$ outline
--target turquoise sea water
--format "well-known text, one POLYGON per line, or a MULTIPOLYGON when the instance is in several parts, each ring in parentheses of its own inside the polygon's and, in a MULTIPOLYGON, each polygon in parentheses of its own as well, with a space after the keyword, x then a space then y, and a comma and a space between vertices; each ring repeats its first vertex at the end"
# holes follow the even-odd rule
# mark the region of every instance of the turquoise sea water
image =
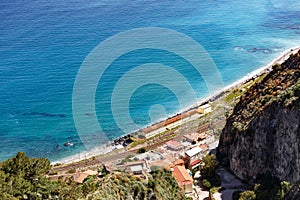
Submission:
MULTIPOLYGON (((240 2, 231 0, 175 1, 159 1, 155 0, 145 1, 129 1, 125 0, 107 1, 86 1, 80 0, 68 1, 60 1, 54 0, 50 2, 45 0, 23 1, 0 1, 0 161, 12 156, 18 151, 24 151, 31 156, 44 156, 53 161, 78 153, 85 149, 76 131, 72 113, 72 99, 73 85, 78 71, 86 56, 100 43, 109 37, 121 32, 135 28, 152 27, 159 27, 171 29, 187 35, 202 45, 215 62, 221 74, 225 86, 231 84, 252 71, 268 63, 285 50, 300 44, 300 3, 295 1, 262 1, 240 2), (68 141, 75 144, 71 147, 64 147, 63 144, 68 141)), ((115 85, 120 77, 131 67, 145 63, 160 63, 180 68, 181 72, 190 82, 197 94, 198 99, 209 95, 203 79, 193 75, 190 70, 189 64, 179 57, 169 52, 147 49, 129 52, 112 63, 99 82, 95 100, 98 120, 108 138, 112 139, 125 134, 117 125, 112 116, 110 105, 111 94, 115 85), (100 85, 106 89, 100 90, 100 85)), ((130 112, 132 117, 137 124, 144 126, 150 123, 149 110, 152 105, 161 104, 168 114, 176 113, 181 109, 174 94, 169 89, 156 84, 149 84, 141 87, 133 94, 130 100, 130 112)), ((102 141, 93 141, 93 136, 90 137, 92 145, 99 145, 102 141)), ((158 120, 161 116, 154 116, 154 120, 158 120)))

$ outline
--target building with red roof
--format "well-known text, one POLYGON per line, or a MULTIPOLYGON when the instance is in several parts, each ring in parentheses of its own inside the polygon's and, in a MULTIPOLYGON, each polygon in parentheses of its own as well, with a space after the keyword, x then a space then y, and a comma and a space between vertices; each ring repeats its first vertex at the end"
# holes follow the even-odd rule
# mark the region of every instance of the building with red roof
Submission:
POLYGON ((174 166, 173 169, 173 175, 175 178, 179 186, 184 190, 185 194, 188 194, 193 192, 193 179, 189 174, 187 170, 186 170, 184 166, 174 166))
POLYGON ((174 151, 178 151, 182 149, 183 147, 184 146, 180 143, 174 140, 171 140, 166 143, 166 144, 169 149, 174 151))

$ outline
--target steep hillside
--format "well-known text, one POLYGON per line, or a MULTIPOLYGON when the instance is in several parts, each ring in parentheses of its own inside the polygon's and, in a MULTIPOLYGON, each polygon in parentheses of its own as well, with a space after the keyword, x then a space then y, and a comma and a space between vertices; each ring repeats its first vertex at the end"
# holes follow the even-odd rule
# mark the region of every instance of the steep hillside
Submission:
POLYGON ((178 185, 171 171, 158 168, 148 175, 147 179, 131 175, 124 172, 113 172, 109 174, 105 173, 103 178, 92 176, 90 176, 85 179, 82 184, 77 184, 72 177, 65 179, 61 178, 52 181, 45 176, 45 174, 50 168, 50 161, 44 158, 29 158, 23 153, 19 152, 16 156, 7 160, 0 164, 0 200, 37 199, 63 199, 76 200, 80 199, 119 200, 168 200, 173 199, 188 200, 182 190, 178 185))
POLYGON ((229 166, 235 175, 244 180, 253 182, 263 174, 269 174, 283 180, 294 183, 300 180, 300 82, 300 50, 297 54, 290 56, 290 58, 282 64, 273 66, 273 70, 262 80, 254 85, 241 97, 239 102, 235 107, 233 113, 228 119, 225 127, 221 135, 218 150, 218 158, 229 166))

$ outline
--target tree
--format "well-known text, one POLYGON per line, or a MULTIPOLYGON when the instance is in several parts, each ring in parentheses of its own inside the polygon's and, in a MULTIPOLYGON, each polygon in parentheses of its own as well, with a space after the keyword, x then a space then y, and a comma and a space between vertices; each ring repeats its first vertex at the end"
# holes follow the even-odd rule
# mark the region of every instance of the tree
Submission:
POLYGON ((202 180, 202 182, 203 185, 206 189, 210 189, 211 187, 211 183, 206 179, 202 180))
POLYGON ((248 191, 245 191, 241 193, 240 194, 239 200, 255 200, 256 199, 256 195, 254 191, 246 190, 248 191))
POLYGON ((211 187, 215 186, 216 187, 221 185, 221 182, 220 178, 216 172, 217 164, 216 158, 214 154, 212 154, 204 157, 202 161, 203 163, 203 165, 200 170, 201 171, 202 179, 207 179, 207 180, 211 185, 211 187))
POLYGON ((145 148, 141 148, 138 150, 138 153, 142 154, 140 153, 145 153, 146 151, 146 149, 145 148))
POLYGON ((276 198, 277 199, 284 199, 286 193, 291 190, 291 186, 292 187, 290 183, 285 181, 284 181, 279 184, 281 184, 281 188, 277 191, 276 198))
POLYGON ((278 64, 273 65, 272 68, 273 70, 277 71, 281 71, 282 70, 282 66, 281 65, 277 63, 278 64))
POLYGON ((38 176, 42 175, 47 171, 49 170, 51 166, 49 160, 45 158, 34 158, 30 159, 30 158, 26 156, 26 154, 22 152, 18 152, 16 156, 7 160, 2 163, 1 170, 5 172, 3 173, 9 174, 12 176, 21 176, 28 180, 32 180, 38 176))
POLYGON ((25 153, 18 152, 16 156, 5 161, 3 163, 0 169, 0 179, 2 179, 0 184, 1 188, 2 195, 9 197, 14 197, 18 199, 25 199, 23 198, 32 199, 36 199, 47 198, 52 191, 50 189, 51 182, 43 174, 50 169, 50 163, 48 159, 42 158, 31 158, 27 157, 25 153))
POLYGON ((82 191, 85 196, 86 196, 90 193, 96 191, 97 187, 97 183, 93 180, 95 180, 93 176, 88 176, 84 181, 82 185, 82 191))
POLYGON ((201 169, 201 173, 203 177, 210 177, 214 175, 215 173, 215 172, 217 165, 216 158, 214 154, 210 154, 212 155, 208 155, 204 157, 203 156, 202 163, 203 161, 203 165, 201 169))
MULTIPOLYGON (((25 155, 25 153, 19 153, 14 157, 9 159, 0 166, 0 200, 9 200, 30 199, 34 200, 51 199, 153 199, 151 200, 158 199, 162 200, 177 199, 186 200, 184 193, 178 185, 170 170, 162 169, 158 169, 150 174, 147 180, 132 176, 123 172, 115 173, 110 173, 99 179, 89 175, 80 185, 75 182, 72 177, 66 180, 59 179, 52 181, 47 178, 44 173, 50 169, 50 163, 47 159, 41 158, 30 158, 25 155)), ((102 171, 107 171, 103 169, 102 171)))

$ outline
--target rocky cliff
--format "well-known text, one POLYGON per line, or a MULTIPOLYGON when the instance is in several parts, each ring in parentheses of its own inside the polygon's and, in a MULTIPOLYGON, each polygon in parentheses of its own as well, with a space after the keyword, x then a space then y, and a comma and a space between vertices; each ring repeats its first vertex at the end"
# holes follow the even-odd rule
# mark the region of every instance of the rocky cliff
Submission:
POLYGON ((217 155, 219 159, 228 165, 235 175, 244 180, 252 182, 262 174, 270 174, 280 179, 294 183, 300 180, 300 51, 293 55, 281 65, 274 65, 273 70, 260 81, 253 85, 240 99, 239 103, 236 105, 232 114, 228 119, 225 127, 221 135, 217 155))

